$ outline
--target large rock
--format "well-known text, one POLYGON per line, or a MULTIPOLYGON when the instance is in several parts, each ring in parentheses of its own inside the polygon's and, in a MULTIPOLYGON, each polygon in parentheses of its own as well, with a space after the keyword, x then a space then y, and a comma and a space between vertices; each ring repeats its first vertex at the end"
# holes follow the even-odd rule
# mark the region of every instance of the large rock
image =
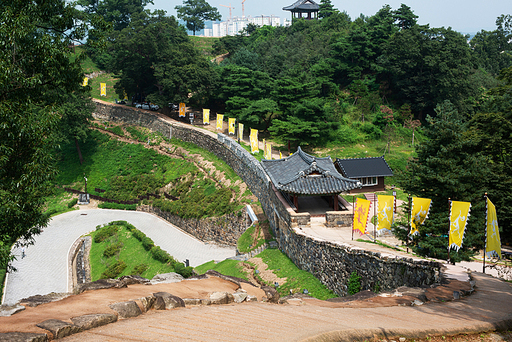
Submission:
POLYGON ((22 332, 10 332, 8 333, 0 333, 0 341, 19 342, 47 342, 49 337, 45 334, 32 333, 22 332))
POLYGON ((119 282, 123 285, 142 284, 150 284, 150 280, 142 277, 138 275, 126 275, 128 276, 123 276, 119 278, 119 282))
POLYGON ((268 286, 263 286, 261 289, 265 292, 267 299, 268 302, 278 304, 279 302, 280 296, 278 292, 273 288, 268 286))
POLYGON ((74 289, 74 293, 77 294, 90 290, 106 289, 113 288, 121 288, 126 287, 128 286, 124 283, 116 279, 99 279, 99 280, 92 282, 80 284, 74 289))
POLYGON ((83 330, 88 330, 97 327, 116 322, 117 320, 117 316, 113 314, 90 314, 71 318, 72 323, 79 327, 83 330))
POLYGON ((127 318, 139 316, 143 313, 135 301, 125 301, 127 302, 122 302, 111 304, 108 306, 118 314, 119 318, 127 318))
POLYGON ((10 306, 3 306, 5 305, 0 306, 0 317, 7 317, 17 313, 21 311, 25 310, 25 306, 24 306, 17 304, 16 305, 10 306))
POLYGON ((225 304, 229 304, 234 302, 234 298, 232 294, 228 292, 213 292, 210 296, 211 305, 212 304, 217 304, 215 305, 225 304))
POLYGON ((185 280, 183 276, 177 273, 173 272, 170 273, 160 274, 154 276, 151 280, 151 284, 170 283, 182 282, 180 281, 185 280))
POLYGON ((233 293, 234 301, 236 303, 240 303, 244 301, 245 301, 248 296, 247 292, 244 290, 240 289, 233 293))
POLYGON ((157 310, 162 310, 171 309, 179 307, 185 307, 185 302, 179 297, 178 297, 166 292, 157 292, 152 295, 156 298, 155 302, 154 307, 157 310))
POLYGON ((54 292, 44 295, 36 295, 25 298, 19 301, 23 304, 30 307, 35 307, 39 305, 51 302, 60 300, 69 296, 71 294, 65 293, 54 293, 54 292))
POLYGON ((138 299, 141 303, 143 307, 143 311, 146 312, 153 308, 156 300, 157 299, 153 296, 146 296, 148 297, 143 297, 138 299))
POLYGON ((51 332, 53 336, 53 339, 57 339, 61 338, 77 333, 81 331, 80 327, 60 320, 54 319, 49 319, 35 325, 41 328, 47 330, 51 332))

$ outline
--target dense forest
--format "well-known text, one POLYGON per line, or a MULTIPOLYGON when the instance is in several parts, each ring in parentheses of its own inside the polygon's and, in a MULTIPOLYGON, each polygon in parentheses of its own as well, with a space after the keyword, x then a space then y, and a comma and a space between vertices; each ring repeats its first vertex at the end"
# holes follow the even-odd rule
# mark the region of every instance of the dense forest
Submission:
POLYGON ((120 97, 126 92, 129 97, 143 97, 162 106, 178 102, 235 117, 247 127, 257 128, 276 142, 310 148, 351 144, 371 140, 390 139, 392 135, 411 136, 415 130, 421 138, 414 155, 400 170, 395 170, 398 185, 406 192, 433 200, 431 215, 413 243, 419 253, 446 259, 447 199, 471 201, 473 205, 464 247, 453 259, 468 258, 474 248, 482 248, 485 207, 482 197, 486 191, 497 207, 502 239, 510 241, 512 234, 512 164, 512 16, 504 14, 497 18, 495 31, 479 31, 472 39, 449 28, 418 25, 414 10, 404 4, 396 10, 385 4, 374 16, 351 18, 341 9, 332 8, 330 0, 320 0, 319 20, 295 20, 290 27, 249 26, 238 35, 224 37, 214 43, 212 54, 205 54, 197 49, 178 20, 162 11, 150 12, 144 8, 151 0, 78 0, 79 7, 61 0, 51 0, 43 3, 3 2, 0 6, 0 42, 5 48, 0 50, 0 152, 0 198, 1 222, 0 264, 9 261, 9 246, 20 237, 31 238, 49 219, 40 213, 42 198, 50 189, 55 170, 52 152, 63 141, 75 141, 77 146, 87 137, 92 108, 88 99, 90 88, 80 86, 84 75, 80 63, 85 55, 72 60, 69 46, 84 41, 84 49, 97 65, 120 76, 115 88, 120 97), (224 54, 223 62, 213 63, 212 58, 224 54))

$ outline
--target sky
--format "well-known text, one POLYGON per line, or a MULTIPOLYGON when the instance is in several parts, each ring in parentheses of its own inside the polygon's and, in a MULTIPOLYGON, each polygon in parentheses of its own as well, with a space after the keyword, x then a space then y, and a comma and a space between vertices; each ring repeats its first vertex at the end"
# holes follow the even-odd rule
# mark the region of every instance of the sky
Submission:
MULTIPOLYGON (((403 0, 368 0, 352 1, 330 0, 336 9, 347 12, 353 20, 361 14, 368 16, 374 15, 384 5, 389 4, 393 10, 398 9, 403 2, 412 9, 415 14, 419 16, 418 24, 428 24, 432 27, 449 27, 461 33, 476 33, 483 29, 490 31, 496 29, 495 20, 502 14, 512 14, 512 0, 413 0, 409 1, 403 0)), ((291 13, 281 9, 292 4, 297 0, 246 0, 244 4, 245 16, 275 15, 280 17, 281 21, 285 18, 291 19, 291 13)), ((222 20, 227 20, 229 16, 229 9, 219 5, 233 6, 232 16, 242 16, 242 9, 241 0, 206 0, 210 5, 217 8, 222 16, 222 20)), ((150 9, 163 9, 170 15, 176 16, 175 6, 184 4, 181 0, 153 0, 154 4, 146 7, 150 9)), ((320 0, 315 1, 320 4, 320 0)))

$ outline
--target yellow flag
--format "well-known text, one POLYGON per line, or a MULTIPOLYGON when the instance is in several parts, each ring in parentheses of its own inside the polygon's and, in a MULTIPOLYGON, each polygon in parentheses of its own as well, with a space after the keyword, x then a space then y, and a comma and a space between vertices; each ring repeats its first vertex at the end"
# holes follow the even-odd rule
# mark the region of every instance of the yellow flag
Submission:
POLYGON ((354 209, 353 230, 357 231, 361 235, 365 234, 368 218, 369 211, 371 202, 368 200, 357 197, 354 209))
POLYGON ((228 133, 231 135, 235 135, 235 126, 236 118, 228 118, 228 133))
POLYGON ((471 203, 467 202, 453 201, 451 202, 450 217, 449 246, 450 249, 455 249, 457 252, 462 246, 462 244, 468 219, 470 215, 470 211, 471 203))
POLYGON ((186 117, 186 108, 185 103, 179 103, 179 117, 186 117))
POLYGON ((225 115, 221 114, 217 114, 216 125, 216 129, 218 130, 222 130, 223 128, 223 116, 225 115))
POLYGON ((239 140, 243 140, 243 135, 244 125, 241 123, 239 123, 238 128, 238 136, 239 140))
POLYGON ((87 86, 88 84, 88 77, 84 77, 82 86, 87 86))
POLYGON ((100 83, 100 96, 107 96, 106 93, 106 83, 100 83))
POLYGON ((282 159, 282 154, 280 150, 279 155, 280 159, 282 159))
POLYGON ((126 92, 124 91, 126 90, 123 90, 123 94, 124 96, 123 100, 128 101, 128 96, 126 92))
POLYGON ((497 256, 501 259, 501 245, 497 218, 496 209, 493 203, 487 198, 487 213, 486 236, 486 254, 488 257, 497 256))
POLYGON ((257 153, 259 152, 258 139, 258 130, 254 129, 251 128, 250 139, 251 149, 251 153, 257 153))
POLYGON ((265 159, 270 160, 272 159, 271 150, 271 144, 268 142, 265 147, 266 156, 265 159))
POLYGON ((203 124, 205 125, 209 125, 210 123, 210 109, 203 109, 203 124))
POLYGON ((390 230, 393 222, 394 204, 394 196, 382 195, 377 195, 378 205, 378 223, 377 228, 379 232, 385 229, 390 230))
POLYGON ((411 228, 410 235, 415 235, 419 234, 419 226, 423 224, 428 217, 429 212, 431 204, 431 199, 412 197, 411 223, 411 228))

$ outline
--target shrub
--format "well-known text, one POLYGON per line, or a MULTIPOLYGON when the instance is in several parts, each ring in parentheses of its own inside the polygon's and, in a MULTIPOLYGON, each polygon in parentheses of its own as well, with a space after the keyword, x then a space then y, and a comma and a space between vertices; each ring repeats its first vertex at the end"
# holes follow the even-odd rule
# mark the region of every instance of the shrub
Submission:
POLYGON ((126 263, 124 261, 120 260, 111 265, 104 271, 100 277, 103 279, 112 279, 118 277, 123 271, 126 267, 126 263))
POLYGON ((104 251, 103 254, 106 258, 109 258, 119 253, 123 246, 124 245, 120 242, 108 246, 104 251))
POLYGON ((148 269, 148 265, 146 264, 139 264, 134 267, 132 271, 132 275, 140 275, 142 274, 148 269))
POLYGON ((111 209, 130 210, 136 210, 136 204, 123 204, 113 203, 103 202, 98 205, 99 208, 107 209, 111 209))
POLYGON ((150 251, 153 258, 154 259, 163 263, 170 263, 171 265, 175 263, 174 259, 170 254, 163 250, 158 246, 154 246, 150 251))
POLYGON ((77 204, 78 200, 77 198, 73 198, 75 199, 71 199, 68 203, 67 206, 69 207, 67 208, 71 208, 77 204))
POLYGON ((111 226, 106 226, 102 228, 97 231, 94 237, 94 241, 95 243, 99 243, 110 237, 114 235, 118 232, 119 228, 118 226, 114 225, 109 225, 111 226))
POLYGON ((144 248, 147 251, 151 250, 151 248, 155 246, 153 240, 146 236, 141 241, 144 248))
POLYGON ((142 242, 142 240, 147 236, 144 233, 139 230, 135 228, 135 229, 132 230, 132 235, 138 240, 142 242))
POLYGON ((174 266, 175 272, 181 275, 185 278, 187 278, 193 275, 194 274, 193 267, 185 267, 183 263, 177 262, 176 262, 174 266))
POLYGON ((358 276, 356 271, 355 271, 351 273, 348 283, 348 294, 351 295, 355 294, 359 292, 360 292, 361 288, 360 276, 358 276))

